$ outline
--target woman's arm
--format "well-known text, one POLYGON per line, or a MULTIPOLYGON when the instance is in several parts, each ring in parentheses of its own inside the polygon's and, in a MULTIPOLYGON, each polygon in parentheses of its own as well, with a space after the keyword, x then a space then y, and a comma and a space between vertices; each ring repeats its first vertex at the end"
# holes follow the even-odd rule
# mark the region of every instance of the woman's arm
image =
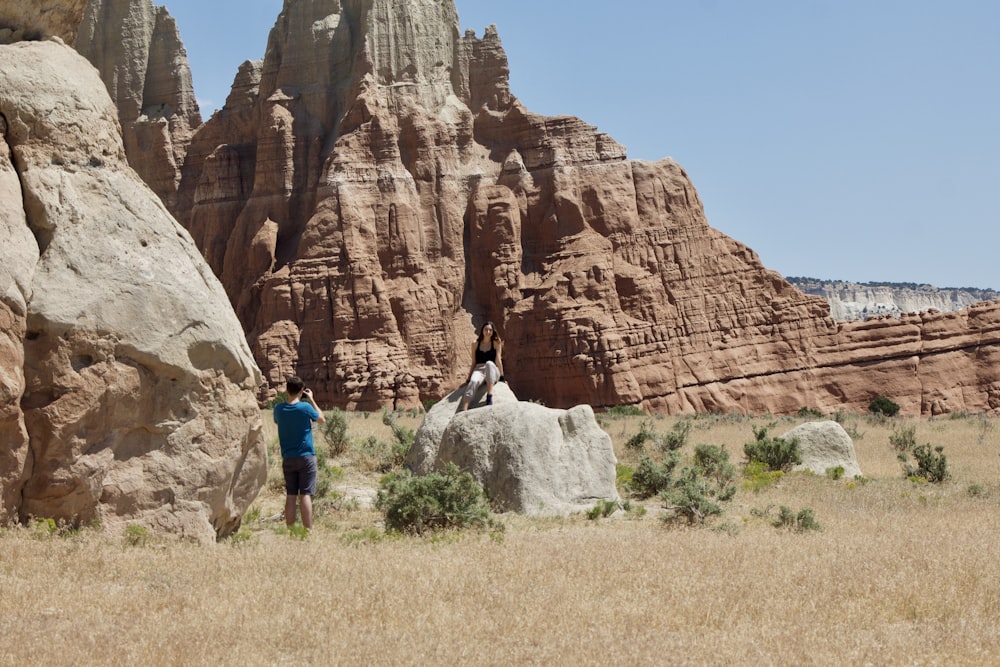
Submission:
POLYGON ((496 345, 496 365, 499 371, 501 376, 504 375, 502 360, 502 342, 498 342, 496 345))
POLYGON ((476 350, 478 346, 478 342, 472 344, 471 351, 471 364, 466 383, 472 380, 471 379, 476 366, 476 350))

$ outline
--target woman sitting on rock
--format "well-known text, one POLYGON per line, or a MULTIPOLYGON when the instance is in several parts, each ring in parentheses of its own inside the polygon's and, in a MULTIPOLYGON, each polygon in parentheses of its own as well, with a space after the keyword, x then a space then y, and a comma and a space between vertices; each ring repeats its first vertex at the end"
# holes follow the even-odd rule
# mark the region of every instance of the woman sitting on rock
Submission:
POLYGON ((503 377, 502 352, 502 341, 498 335, 492 322, 488 321, 482 325, 477 340, 472 349, 472 365, 464 394, 458 410, 462 411, 467 410, 480 385, 485 381, 487 390, 486 399, 486 405, 493 405, 493 385, 503 377))

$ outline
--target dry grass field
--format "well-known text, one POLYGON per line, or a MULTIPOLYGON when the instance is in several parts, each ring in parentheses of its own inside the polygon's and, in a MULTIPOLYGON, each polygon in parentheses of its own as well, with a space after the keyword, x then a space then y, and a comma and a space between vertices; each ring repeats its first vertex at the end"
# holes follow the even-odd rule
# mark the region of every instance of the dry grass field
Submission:
MULTIPOLYGON (((112 534, 93 529, 50 535, 43 524, 0 531, 0 665, 152 664, 529 665, 1000 665, 1000 419, 969 416, 934 420, 846 418, 865 479, 836 481, 819 475, 791 474, 759 492, 741 488, 723 515, 704 528, 670 527, 658 519, 658 500, 645 501, 649 512, 591 520, 583 516, 547 519, 501 516, 507 527, 501 541, 475 532, 429 538, 387 537, 381 531, 379 514, 346 497, 317 503, 316 527, 305 539, 287 533, 274 518, 283 503, 276 468, 238 537, 207 547, 174 542, 158 535, 112 534), (953 478, 942 484, 919 484, 905 479, 888 436, 901 425, 915 426, 917 443, 943 444, 953 478), (822 530, 799 532, 774 527, 766 516, 781 506, 812 509, 822 530)), ((696 444, 725 445, 733 462, 743 462, 742 445, 754 438, 752 427, 768 424, 778 436, 804 419, 712 417, 694 419, 686 452, 696 444)), ((330 461, 344 472, 337 484, 341 494, 361 495, 379 481, 365 457, 350 452, 330 461)), ((603 418, 622 464, 635 465, 638 455, 624 446, 645 418, 603 418)), ((392 437, 378 415, 350 415, 351 439, 392 437)), ((648 417, 649 427, 666 433, 678 419, 648 417)), ((415 427, 420 418, 403 415, 399 422, 415 427)))

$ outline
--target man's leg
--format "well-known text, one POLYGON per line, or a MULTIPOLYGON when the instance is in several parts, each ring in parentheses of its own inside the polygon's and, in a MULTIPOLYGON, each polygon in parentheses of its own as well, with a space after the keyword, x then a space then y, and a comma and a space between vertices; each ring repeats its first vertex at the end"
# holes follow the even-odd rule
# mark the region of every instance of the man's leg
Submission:
POLYGON ((312 496, 307 494, 301 494, 299 498, 301 510, 302 522, 303 525, 307 530, 311 530, 312 524, 312 496))
MULTIPOLYGON (((296 495, 286 495, 286 500, 284 512, 285 521, 287 527, 291 527, 296 521, 296 495)), ((311 519, 311 504, 310 506, 310 521, 311 519)))

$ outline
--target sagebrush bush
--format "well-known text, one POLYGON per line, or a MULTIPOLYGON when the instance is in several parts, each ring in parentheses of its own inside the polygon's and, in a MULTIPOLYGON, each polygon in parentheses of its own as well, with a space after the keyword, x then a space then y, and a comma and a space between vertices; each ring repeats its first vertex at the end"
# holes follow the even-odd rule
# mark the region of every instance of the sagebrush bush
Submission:
POLYGON ((418 535, 439 530, 473 528, 499 530, 503 527, 492 519, 488 501, 482 486, 468 472, 461 472, 455 464, 449 463, 443 472, 413 477, 408 471, 388 474, 381 480, 375 507, 384 514, 386 531, 407 533, 418 535))
POLYGON ((643 420, 640 424, 639 431, 628 439, 625 443, 626 449, 635 450, 642 450, 646 441, 655 441, 657 434, 652 428, 651 423, 647 420, 643 420))
POLYGON ((869 404, 868 408, 870 413, 877 415, 883 415, 889 417, 897 415, 901 407, 884 395, 877 395, 869 404))
POLYGON ((338 456, 346 452, 349 447, 350 443, 347 433, 348 426, 346 414, 338 408, 334 408, 324 413, 325 421, 321 426, 321 431, 327 444, 330 456, 338 456))
POLYGON ((276 397, 267 402, 266 408, 272 409, 278 404, 287 402, 288 398, 288 395, 286 391, 281 391, 277 393, 276 397))
POLYGON ((407 451, 412 444, 415 437, 415 430, 405 426, 398 424, 396 413, 384 409, 382 415, 382 423, 389 426, 397 443, 401 445, 406 445, 407 451))
POLYGON ((687 442, 692 426, 692 421, 689 419, 684 419, 675 423, 670 432, 663 436, 653 439, 657 443, 660 449, 666 451, 675 451, 681 449, 687 442))
POLYGON ((594 507, 586 512, 587 519, 596 520, 600 518, 606 518, 622 507, 617 501, 605 499, 598 499, 594 507))
POLYGON ((767 465, 770 470, 779 470, 787 472, 802 461, 797 439, 793 438, 786 440, 779 437, 768 437, 766 427, 754 427, 755 441, 744 444, 744 453, 748 463, 759 462, 767 465))
POLYGON ((606 411, 607 414, 613 417, 623 417, 644 416, 645 412, 636 405, 618 405, 610 407, 606 411))
POLYGON ((729 460, 729 454, 725 448, 713 445, 703 445, 696 445, 693 460, 695 467, 699 472, 713 481, 721 490, 730 487, 736 477, 736 468, 729 460))
POLYGON ((889 436, 889 441, 893 448, 898 452, 908 452, 913 450, 916 446, 916 428, 913 424, 909 426, 894 426, 892 431, 889 436))
POLYGON ((900 453, 897 458, 903 463, 904 477, 912 479, 919 479, 933 483, 942 483, 951 477, 943 450, 943 446, 932 447, 929 443, 914 447, 912 452, 917 465, 913 466, 909 463, 906 453, 900 453))
POLYGON ((713 445, 697 445, 692 461, 692 465, 681 470, 677 478, 658 494, 664 504, 664 508, 672 512, 662 517, 664 522, 671 523, 678 520, 685 520, 690 524, 704 524, 707 517, 721 514, 722 510, 720 503, 730 501, 736 493, 736 486, 732 483, 736 476, 736 469, 729 461, 728 453, 724 448, 713 445))
POLYGON ((669 487, 659 494, 665 509, 671 510, 672 514, 665 514, 662 518, 663 522, 671 523, 681 519, 686 520, 689 524, 704 523, 707 517, 722 514, 722 506, 718 503, 731 500, 736 490, 735 486, 721 488, 714 484, 695 467, 689 467, 681 470, 676 481, 669 487))
POLYGON ((384 473, 401 468, 411 446, 395 438, 388 443, 379 439, 375 435, 371 435, 352 446, 351 453, 355 464, 364 470, 384 473))
POLYGON ((638 498, 649 498, 655 496, 670 485, 673 471, 679 461, 679 456, 673 452, 668 452, 664 455, 662 463, 658 463, 648 456, 642 456, 637 467, 632 474, 629 486, 629 491, 638 498))
POLYGON ((797 532, 802 532, 821 529, 820 525, 815 519, 813 510, 809 508, 805 508, 796 513, 790 508, 786 506, 781 506, 779 510, 779 515, 773 522, 773 526, 788 528, 797 532))

